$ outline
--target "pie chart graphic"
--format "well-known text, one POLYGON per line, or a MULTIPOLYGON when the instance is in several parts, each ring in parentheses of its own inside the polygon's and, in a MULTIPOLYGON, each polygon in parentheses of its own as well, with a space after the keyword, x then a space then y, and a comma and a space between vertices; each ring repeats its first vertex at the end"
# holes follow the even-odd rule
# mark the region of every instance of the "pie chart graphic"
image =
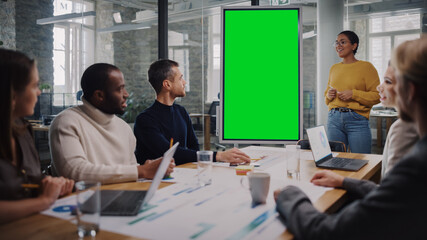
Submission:
POLYGON ((66 212, 71 212, 73 208, 77 207, 74 205, 60 205, 62 206, 58 206, 52 209, 55 212, 63 213, 66 212))

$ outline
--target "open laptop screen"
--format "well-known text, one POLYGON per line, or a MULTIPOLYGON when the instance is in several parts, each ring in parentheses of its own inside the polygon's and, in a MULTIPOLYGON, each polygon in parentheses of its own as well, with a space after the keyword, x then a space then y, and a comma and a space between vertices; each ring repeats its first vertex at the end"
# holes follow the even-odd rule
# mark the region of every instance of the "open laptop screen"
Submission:
POLYGON ((174 146, 164 153, 162 161, 159 166, 154 178, 146 195, 144 200, 144 204, 149 202, 153 196, 165 174, 173 156, 180 142, 176 142, 174 146))
POLYGON ((316 127, 307 129, 307 133, 310 143, 314 158, 315 161, 319 161, 328 156, 332 154, 327 136, 325 130, 324 126, 320 126, 316 127))

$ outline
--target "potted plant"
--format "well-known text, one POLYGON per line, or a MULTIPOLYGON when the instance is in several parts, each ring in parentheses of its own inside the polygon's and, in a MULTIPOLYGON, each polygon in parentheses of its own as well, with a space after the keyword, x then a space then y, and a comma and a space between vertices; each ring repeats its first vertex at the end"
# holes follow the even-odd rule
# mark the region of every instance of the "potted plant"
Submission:
POLYGON ((47 83, 44 83, 40 84, 40 90, 44 93, 50 93, 51 91, 51 85, 47 83))
POLYGON ((121 116, 120 117, 127 122, 127 123, 132 124, 134 123, 137 116, 140 113, 151 105, 152 101, 153 100, 149 98, 145 95, 141 95, 135 96, 134 92, 131 92, 127 100, 127 106, 125 110, 125 113, 121 116))

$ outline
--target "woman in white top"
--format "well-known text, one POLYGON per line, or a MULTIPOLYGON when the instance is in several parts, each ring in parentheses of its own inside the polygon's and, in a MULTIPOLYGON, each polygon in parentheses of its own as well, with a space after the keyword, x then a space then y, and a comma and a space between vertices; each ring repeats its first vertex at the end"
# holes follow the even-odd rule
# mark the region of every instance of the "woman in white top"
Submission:
MULTIPOLYGON (((414 145, 419 139, 418 133, 416 131, 414 124, 403 121, 399 119, 393 123, 389 130, 386 141, 383 153, 382 168, 382 177, 384 177, 387 173, 414 145)), ((384 107, 392 107, 396 108, 397 105, 396 100, 396 93, 394 90, 394 86, 396 82, 394 70, 390 65, 385 74, 384 78, 384 82, 380 85, 377 88, 381 97, 380 99, 384 107)))

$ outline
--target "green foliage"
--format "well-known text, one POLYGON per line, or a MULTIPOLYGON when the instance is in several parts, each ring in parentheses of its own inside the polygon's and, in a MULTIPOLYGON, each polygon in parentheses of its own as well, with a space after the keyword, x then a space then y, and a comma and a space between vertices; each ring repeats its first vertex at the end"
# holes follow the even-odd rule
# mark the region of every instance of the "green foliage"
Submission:
POLYGON ((47 83, 44 83, 40 84, 39 88, 42 90, 45 89, 51 89, 51 85, 47 83))
POLYGON ((137 116, 140 113, 147 108, 152 104, 153 100, 149 98, 144 95, 135 96, 134 92, 131 92, 127 100, 127 107, 124 114, 120 117, 128 123, 134 123, 137 116))

